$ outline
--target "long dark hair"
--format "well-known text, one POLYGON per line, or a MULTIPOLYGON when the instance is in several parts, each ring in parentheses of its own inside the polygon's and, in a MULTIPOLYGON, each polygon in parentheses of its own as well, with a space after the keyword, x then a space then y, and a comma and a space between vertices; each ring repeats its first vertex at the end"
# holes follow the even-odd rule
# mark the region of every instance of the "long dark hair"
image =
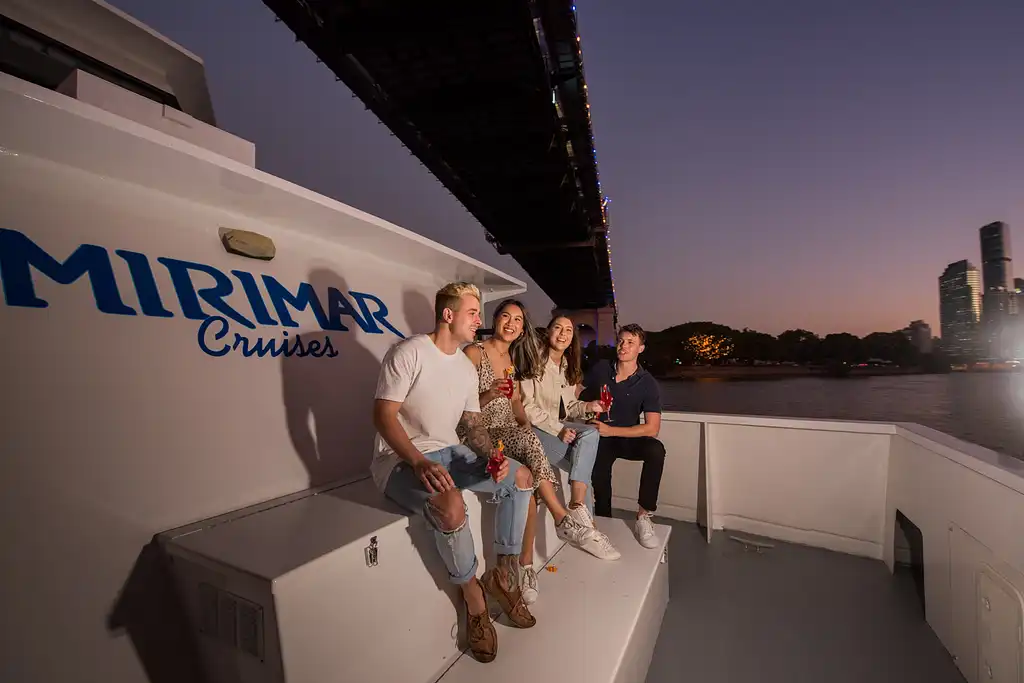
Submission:
MULTIPOLYGON (((581 364, 582 356, 582 351, 576 327, 571 319, 563 315, 553 316, 545 329, 544 346, 545 356, 550 352, 550 335, 553 324, 560 319, 564 319, 568 321, 572 330, 572 338, 570 343, 563 353, 562 364, 568 385, 575 386, 581 384, 583 380, 583 376, 581 364)), ((545 358, 545 366, 547 358, 545 358)))
POLYGON ((544 364, 547 360, 546 356, 542 357, 541 348, 536 331, 530 319, 527 309, 523 303, 514 299, 507 299, 499 304, 492 317, 492 327, 496 332, 500 315, 510 306, 517 306, 523 314, 523 330, 519 337, 511 343, 509 351, 513 364, 516 369, 516 379, 521 380, 538 378, 543 371, 544 364))

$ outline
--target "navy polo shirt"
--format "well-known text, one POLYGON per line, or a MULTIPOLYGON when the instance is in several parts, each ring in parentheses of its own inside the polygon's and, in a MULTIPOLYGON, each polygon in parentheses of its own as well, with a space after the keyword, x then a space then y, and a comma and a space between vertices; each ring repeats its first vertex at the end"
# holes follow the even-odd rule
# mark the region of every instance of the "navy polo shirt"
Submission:
POLYGON ((584 381, 584 388, 580 399, 587 401, 599 400, 602 385, 608 384, 613 401, 610 413, 612 426, 630 427, 640 424, 641 413, 651 412, 662 413, 662 407, 658 383, 652 375, 639 366, 634 374, 619 383, 615 382, 616 369, 614 364, 607 360, 600 360, 590 369, 584 381))

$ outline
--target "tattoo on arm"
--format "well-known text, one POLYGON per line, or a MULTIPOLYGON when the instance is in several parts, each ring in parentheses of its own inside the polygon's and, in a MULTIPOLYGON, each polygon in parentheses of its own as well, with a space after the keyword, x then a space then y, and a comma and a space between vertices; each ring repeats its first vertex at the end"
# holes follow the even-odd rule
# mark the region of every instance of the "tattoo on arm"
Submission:
POLYGON ((467 412, 462 413, 461 424, 461 430, 466 434, 465 439, 466 445, 470 447, 476 454, 484 458, 489 458, 492 450, 491 439, 483 423, 481 414, 477 412, 467 412))

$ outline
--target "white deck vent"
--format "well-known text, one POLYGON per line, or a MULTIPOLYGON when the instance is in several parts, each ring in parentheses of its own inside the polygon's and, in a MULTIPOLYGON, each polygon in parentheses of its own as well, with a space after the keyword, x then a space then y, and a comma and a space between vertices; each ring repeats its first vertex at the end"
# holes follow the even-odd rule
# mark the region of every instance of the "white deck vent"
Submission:
POLYGON ((220 589, 208 583, 200 583, 198 587, 199 597, 199 630, 204 636, 215 639, 223 644, 263 661, 264 657, 264 624, 262 607, 236 595, 220 589))

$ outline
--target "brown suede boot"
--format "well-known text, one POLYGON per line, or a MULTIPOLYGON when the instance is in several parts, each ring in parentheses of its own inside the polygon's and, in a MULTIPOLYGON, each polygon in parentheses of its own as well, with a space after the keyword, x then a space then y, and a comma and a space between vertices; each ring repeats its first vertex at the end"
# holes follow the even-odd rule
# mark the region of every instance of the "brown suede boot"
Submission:
POLYGON ((481 582, 487 594, 497 601, 501 608, 516 627, 523 628, 530 628, 536 624, 536 619, 531 613, 523 600, 518 586, 517 577, 513 573, 515 569, 508 569, 518 562, 515 557, 507 556, 513 558, 508 561, 499 561, 499 566, 486 572, 483 576, 481 582))
POLYGON ((472 615, 467 612, 468 640, 470 651, 474 658, 483 663, 489 663, 495 659, 497 651, 497 635, 487 611, 479 615, 472 615))

